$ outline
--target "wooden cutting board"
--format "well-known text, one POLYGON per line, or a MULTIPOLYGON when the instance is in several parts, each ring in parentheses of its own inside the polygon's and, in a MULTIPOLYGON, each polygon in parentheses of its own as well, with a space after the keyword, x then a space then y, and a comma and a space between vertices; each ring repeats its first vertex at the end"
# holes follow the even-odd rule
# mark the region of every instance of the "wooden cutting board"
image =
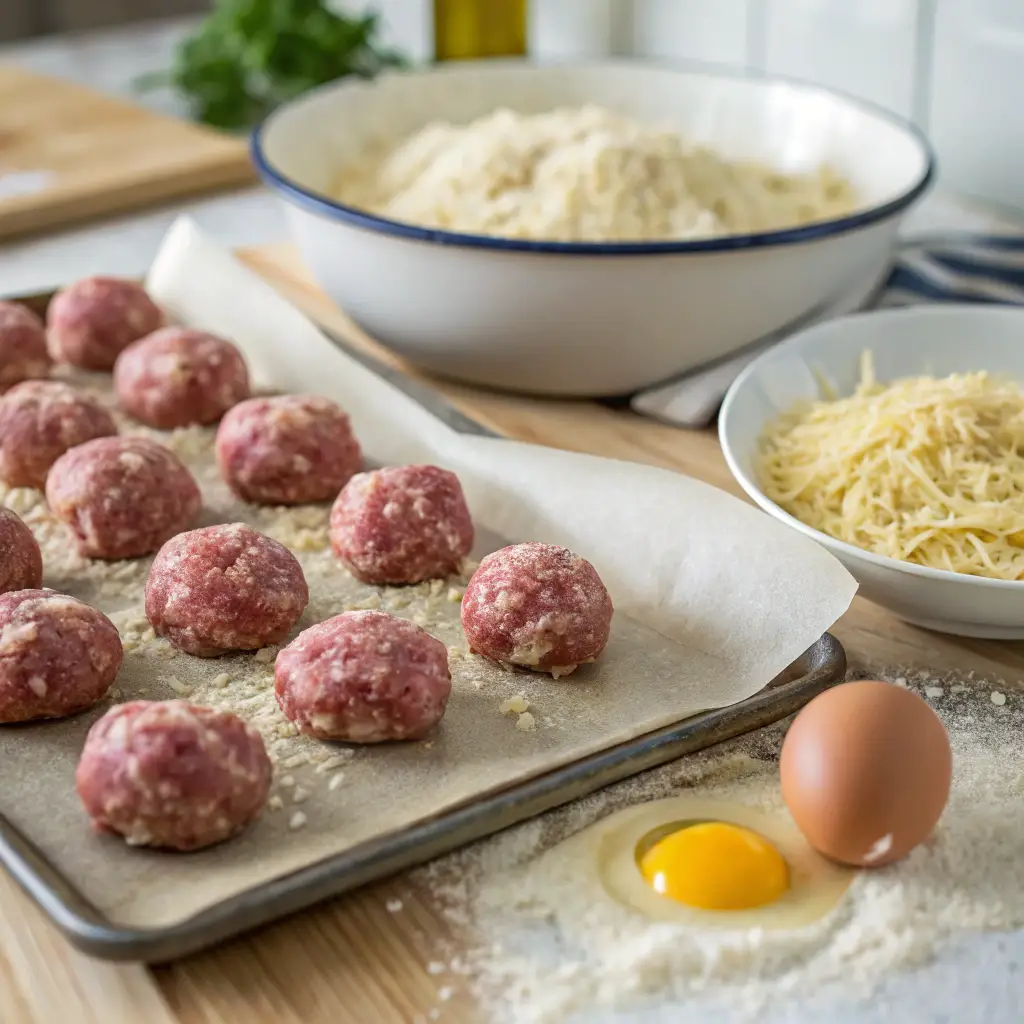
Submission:
POLYGON ((153 112, 69 82, 43 76, 6 64, 0 66, 0 239, 51 228, 254 181, 246 140, 153 112))

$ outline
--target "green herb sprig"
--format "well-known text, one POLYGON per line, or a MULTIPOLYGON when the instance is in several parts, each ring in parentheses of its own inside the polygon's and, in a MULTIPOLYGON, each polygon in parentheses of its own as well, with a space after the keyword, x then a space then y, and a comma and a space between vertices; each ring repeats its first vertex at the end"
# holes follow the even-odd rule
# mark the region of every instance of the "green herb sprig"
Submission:
POLYGON ((349 17, 332 10, 326 0, 220 0, 194 33, 178 46, 172 69, 143 77, 136 84, 141 91, 170 86, 185 97, 196 120, 226 130, 242 130, 252 126, 279 105, 316 86, 350 75, 369 79, 385 69, 407 67, 407 60, 397 51, 377 45, 378 18, 375 13, 349 17))

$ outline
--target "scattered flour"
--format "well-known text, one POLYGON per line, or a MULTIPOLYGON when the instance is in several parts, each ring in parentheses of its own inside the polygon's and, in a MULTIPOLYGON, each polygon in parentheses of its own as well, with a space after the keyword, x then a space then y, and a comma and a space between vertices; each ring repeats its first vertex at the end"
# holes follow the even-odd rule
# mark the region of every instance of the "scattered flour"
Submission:
POLYGON ((989 687, 921 678, 906 672, 873 674, 943 699, 935 705, 950 733, 954 751, 954 779, 950 802, 934 837, 899 865, 861 874, 840 906, 826 919, 796 931, 697 932, 682 925, 651 922, 590 887, 580 866, 557 843, 623 806, 699 789, 701 797, 733 800, 784 814, 775 763, 785 728, 777 726, 646 773, 429 865, 419 873, 470 950, 462 969, 488 1020, 530 1024, 583 1023, 609 1011, 686 1003, 692 1014, 700 1001, 742 1019, 755 1017, 785 993, 799 993, 801 998, 863 1000, 890 974, 926 963, 950 941, 966 933, 1024 927, 1024 781, 1024 714, 1017 705, 993 707, 989 687))

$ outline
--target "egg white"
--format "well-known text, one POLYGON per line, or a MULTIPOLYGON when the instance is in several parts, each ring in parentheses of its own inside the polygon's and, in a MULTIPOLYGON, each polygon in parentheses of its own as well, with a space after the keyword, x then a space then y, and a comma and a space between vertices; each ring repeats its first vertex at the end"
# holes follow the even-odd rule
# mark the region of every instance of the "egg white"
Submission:
POLYGON ((820 919, 837 905, 858 872, 828 861, 809 846, 795 826, 785 819, 737 803, 684 796, 650 802, 622 810, 588 827, 566 842, 587 848, 588 858, 605 894, 620 905, 658 921, 691 924, 694 928, 741 929, 760 928, 778 930, 803 926, 820 919), (747 910, 716 911, 693 908, 655 892, 642 875, 637 862, 638 845, 644 852, 659 838, 676 829, 666 826, 718 821, 748 828, 772 842, 786 861, 790 872, 790 887, 783 897, 771 904, 747 910))

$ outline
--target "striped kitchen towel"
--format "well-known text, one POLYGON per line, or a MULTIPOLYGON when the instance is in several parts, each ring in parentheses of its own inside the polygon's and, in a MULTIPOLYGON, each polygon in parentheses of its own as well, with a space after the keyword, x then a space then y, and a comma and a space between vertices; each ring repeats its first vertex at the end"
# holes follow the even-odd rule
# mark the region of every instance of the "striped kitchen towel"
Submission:
POLYGON ((728 387, 745 366, 772 345, 800 329, 859 309, 882 308, 941 302, 977 302, 1024 305, 1024 236, 960 234, 915 237, 904 242, 897 254, 892 272, 883 287, 873 295, 848 297, 811 314, 802 321, 723 360, 610 403, 677 426, 691 428, 704 428, 714 420, 728 387))

